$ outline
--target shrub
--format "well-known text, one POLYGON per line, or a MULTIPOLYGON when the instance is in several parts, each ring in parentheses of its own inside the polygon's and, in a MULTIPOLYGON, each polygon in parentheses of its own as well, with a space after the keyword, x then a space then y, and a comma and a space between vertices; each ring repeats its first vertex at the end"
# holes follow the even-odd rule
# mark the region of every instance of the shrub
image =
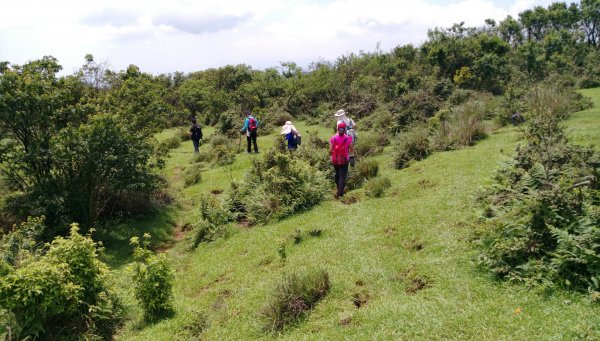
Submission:
POLYGON ((434 143, 435 149, 440 150, 451 150, 461 147, 473 145, 476 141, 486 137, 485 127, 483 123, 483 118, 486 111, 486 105, 482 100, 474 99, 466 102, 452 109, 450 116, 447 120, 442 120, 439 125, 435 135, 433 139, 434 143))
POLYGON ((18 339, 30 337, 37 338, 60 338, 62 333, 68 333, 67 336, 93 332, 98 333, 103 337, 109 337, 120 320, 121 307, 107 284, 108 267, 98 259, 98 245, 88 236, 79 235, 77 224, 72 224, 70 238, 57 237, 48 247, 48 251, 45 255, 31 258, 21 266, 13 269, 0 280, 0 304, 15 316, 16 325, 14 329, 18 339))
POLYGON ((187 187, 199 183, 201 180, 201 175, 202 171, 199 166, 194 164, 186 168, 184 175, 184 185, 187 187))
POLYGON ((600 234, 597 212, 599 204, 600 184, 597 180, 600 172, 600 152, 587 148, 569 145, 560 122, 569 112, 571 97, 561 91, 546 88, 534 90, 527 103, 529 117, 523 130, 527 142, 526 146, 518 148, 514 159, 496 174, 494 185, 484 192, 480 200, 484 203, 485 229, 480 232, 479 240, 481 251, 479 258, 480 264, 499 277, 513 281, 548 287, 561 286, 598 293, 598 283, 600 276, 600 260, 597 256, 600 234))
POLYGON ((347 179, 346 184, 349 190, 360 188, 366 180, 376 177, 379 171, 379 167, 377 161, 372 159, 363 159, 356 162, 355 167, 349 167, 347 179))
POLYGON ((21 263, 34 253, 33 252, 39 247, 38 241, 45 229, 44 221, 46 217, 42 216, 40 217, 28 217, 26 222, 22 222, 19 226, 13 226, 13 231, 3 236, 0 242, 0 262, 12 267, 19 267, 21 263))
MULTIPOLYGON (((388 136, 384 133, 361 133, 359 137, 357 137, 357 142, 354 146, 354 151, 355 155, 362 157, 373 156, 383 151, 384 147, 389 144, 389 140, 388 136)), ((379 130, 382 131, 387 131, 385 130, 379 130)))
POLYGON ((199 149, 199 153, 195 154, 192 160, 193 163, 207 163, 222 166, 232 164, 235 160, 236 149, 240 147, 235 145, 235 139, 221 134, 215 134, 199 149))
POLYGON ((364 186, 365 188, 366 195, 372 197, 379 197, 383 196, 385 192, 391 185, 391 181, 386 177, 376 177, 367 181, 364 186))
POLYGON ((178 138, 180 142, 185 142, 190 140, 189 130, 182 127, 178 129, 174 135, 174 137, 176 137, 178 138))
POLYGON ((325 175, 303 161, 273 148, 260 159, 254 159, 251 170, 247 173, 244 181, 236 190, 235 207, 229 207, 232 212, 245 211, 245 216, 251 224, 264 223, 284 217, 301 210, 307 209, 322 201, 328 188, 328 184, 325 175))
POLYGON ((305 316, 316 304, 320 300, 329 292, 330 288, 329 276, 327 272, 319 269, 301 273, 292 273, 285 276, 277 286, 270 301, 264 307, 262 313, 266 320, 266 324, 265 329, 269 331, 278 331, 283 329, 290 324, 305 316))
POLYGON ((202 196, 200 200, 200 206, 201 220, 193 229, 194 232, 193 247, 197 247, 201 242, 209 242, 228 235, 230 231, 228 227, 230 222, 234 219, 235 215, 227 209, 227 207, 220 203, 216 198, 208 196, 202 196))
POLYGON ((396 169, 401 169, 407 167, 409 162, 412 160, 421 160, 427 157, 431 153, 432 149, 430 145, 430 133, 428 128, 424 126, 415 126, 404 133, 400 134, 397 145, 395 147, 394 165, 396 169))
POLYGON ((168 138, 161 143, 168 149, 173 149, 178 148, 181 144, 181 139, 178 135, 174 135, 174 136, 168 138))
POLYGON ((131 238, 130 243, 134 248, 134 258, 136 261, 133 265, 133 280, 135 296, 142 306, 144 313, 144 319, 147 321, 155 321, 161 318, 172 315, 174 312, 172 304, 173 296, 172 290, 174 278, 173 272, 164 254, 154 254, 148 249, 150 234, 145 234, 141 245, 138 237, 131 238))

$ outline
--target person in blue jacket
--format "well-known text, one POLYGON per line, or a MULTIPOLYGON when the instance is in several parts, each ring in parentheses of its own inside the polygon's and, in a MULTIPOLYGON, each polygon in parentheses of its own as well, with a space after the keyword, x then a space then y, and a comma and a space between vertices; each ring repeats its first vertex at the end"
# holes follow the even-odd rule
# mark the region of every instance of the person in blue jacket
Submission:
POLYGON ((288 146, 288 150, 292 151, 297 149, 299 143, 300 135, 300 134, 291 121, 286 121, 284 126, 282 127, 281 131, 281 135, 283 135, 286 141, 288 146))
POLYGON ((246 133, 247 139, 247 152, 251 154, 251 144, 253 144, 255 153, 258 153, 257 138, 257 130, 259 125, 259 121, 253 116, 249 110, 245 110, 246 117, 244 125, 240 131, 241 134, 246 133))

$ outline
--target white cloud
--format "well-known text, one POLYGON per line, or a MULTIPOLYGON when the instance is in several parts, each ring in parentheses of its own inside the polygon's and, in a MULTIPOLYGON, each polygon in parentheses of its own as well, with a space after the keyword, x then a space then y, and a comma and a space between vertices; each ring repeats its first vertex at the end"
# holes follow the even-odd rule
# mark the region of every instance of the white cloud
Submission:
POLYGON ((56 1, 22 0, 4 4, 5 0, 0 1, 0 59, 19 64, 48 55, 57 57, 68 74, 83 64, 85 54, 92 53, 98 61, 108 61, 117 70, 125 69, 129 64, 138 65, 143 71, 157 73, 180 71, 188 72, 230 64, 246 63, 256 68, 278 66, 280 61, 294 61, 303 66, 320 59, 333 60, 343 54, 374 50, 377 44, 385 51, 407 43, 418 45, 426 39, 427 30, 436 27, 447 27, 462 21, 471 26, 481 26, 487 17, 501 21, 509 14, 516 16, 519 12, 537 5, 547 6, 554 1, 538 0, 457 0, 452 1, 426 0, 399 1, 383 0, 289 0, 206 0, 202 1, 186 0, 159 1, 155 0, 56 1))

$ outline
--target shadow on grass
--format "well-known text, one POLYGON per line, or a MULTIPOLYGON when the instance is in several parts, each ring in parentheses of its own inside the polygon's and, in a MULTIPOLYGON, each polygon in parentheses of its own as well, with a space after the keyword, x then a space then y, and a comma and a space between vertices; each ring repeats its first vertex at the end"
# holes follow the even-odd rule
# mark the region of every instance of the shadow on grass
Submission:
POLYGON ((172 237, 177 209, 174 205, 157 211, 112 224, 108 223, 96 233, 96 237, 105 245, 105 249, 102 259, 113 269, 117 269, 131 262, 132 258, 133 249, 129 244, 130 238, 135 236, 140 237, 145 233, 149 233, 152 236, 151 241, 151 248, 156 249, 163 245, 172 241, 172 237))

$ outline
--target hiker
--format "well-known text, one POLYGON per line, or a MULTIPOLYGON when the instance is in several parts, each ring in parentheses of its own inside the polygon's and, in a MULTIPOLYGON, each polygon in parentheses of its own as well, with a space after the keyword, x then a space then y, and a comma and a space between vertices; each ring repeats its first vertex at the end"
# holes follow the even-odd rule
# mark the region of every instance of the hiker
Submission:
POLYGON ((511 122, 513 126, 515 126, 519 124, 524 122, 524 119, 522 115, 519 111, 517 111, 512 115, 511 116, 511 122))
POLYGON ((193 143, 194 148, 194 152, 197 153, 199 152, 199 142, 201 138, 202 140, 202 132, 201 128, 197 123, 196 119, 194 117, 191 121, 192 125, 188 133, 193 143))
POLYGON ((344 191, 348 169, 349 159, 350 161, 349 155, 353 152, 352 137, 346 134, 347 126, 343 121, 337 124, 337 134, 331 137, 329 152, 331 156, 331 161, 335 170, 335 179, 337 190, 336 194, 334 196, 336 199, 344 195, 344 191))
POLYGON ((297 147, 300 143, 301 135, 292 123, 291 121, 286 121, 284 125, 283 127, 282 125, 281 133, 287 141, 288 150, 292 151, 297 149, 297 147))
POLYGON ((247 152, 251 154, 251 143, 253 144, 255 153, 258 153, 257 138, 257 129, 259 125, 259 121, 251 114, 250 110, 246 110, 245 113, 246 117, 244 125, 240 131, 241 134, 246 133, 247 141, 247 152))
POLYGON ((355 122, 350 118, 346 116, 346 113, 342 108, 335 113, 336 121, 336 128, 339 123, 344 123, 346 127, 346 134, 352 138, 352 150, 349 155, 349 163, 352 167, 355 164, 354 145, 357 139, 355 130, 356 126, 355 122))

